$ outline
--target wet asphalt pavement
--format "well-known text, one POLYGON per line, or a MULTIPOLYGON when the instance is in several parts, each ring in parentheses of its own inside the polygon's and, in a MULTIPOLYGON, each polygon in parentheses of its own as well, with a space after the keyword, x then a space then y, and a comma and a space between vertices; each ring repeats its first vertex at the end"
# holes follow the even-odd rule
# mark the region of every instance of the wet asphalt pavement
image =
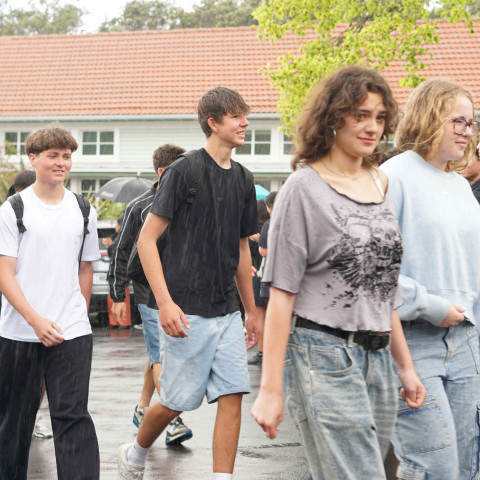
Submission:
MULTIPOLYGON (((90 387, 89 409, 95 424, 99 441, 101 462, 101 480, 116 480, 118 447, 124 443, 133 442, 137 430, 132 423, 133 410, 139 399, 143 380, 143 372, 147 357, 142 331, 134 329, 112 330, 105 328, 95 328, 92 372, 90 387)), ((260 367, 249 366, 252 394, 244 396, 242 426, 234 475, 235 480, 303 480, 308 477, 307 464, 295 429, 287 413, 280 427, 280 433, 275 440, 269 440, 250 416, 250 409, 258 391, 260 376, 260 367)), ((166 447, 163 434, 152 447, 147 458, 145 480, 211 480, 211 441, 217 405, 208 405, 205 401, 198 410, 182 415, 183 421, 193 430, 193 438, 180 447, 166 447)), ((31 448, 28 475, 28 480, 53 480, 57 479, 53 441, 33 438, 31 448)), ((49 419, 46 399, 41 407, 44 418, 49 419)), ((154 401, 158 401, 155 394, 154 401)), ((253 355, 251 350, 249 358, 253 355)))

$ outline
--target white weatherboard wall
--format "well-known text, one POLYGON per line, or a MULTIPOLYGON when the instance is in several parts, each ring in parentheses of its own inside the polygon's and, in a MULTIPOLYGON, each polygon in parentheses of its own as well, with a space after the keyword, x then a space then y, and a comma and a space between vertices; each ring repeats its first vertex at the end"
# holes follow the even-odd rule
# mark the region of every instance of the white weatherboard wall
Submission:
MULTIPOLYGON (((64 121, 60 124, 70 131, 79 143, 79 149, 73 155, 73 163, 70 177, 72 190, 80 191, 81 179, 96 179, 98 188, 98 181, 124 175, 135 175, 139 172, 144 176, 153 176, 152 153, 159 146, 166 143, 174 143, 188 150, 202 147, 205 143, 205 137, 195 117, 191 118, 178 120, 157 120, 73 121, 64 121), (82 135, 83 131, 114 131, 114 155, 82 155, 82 135)), ((238 155, 233 151, 233 158, 243 164, 253 172, 257 180, 272 190, 278 189, 290 172, 290 155, 283 155, 283 134, 279 129, 280 123, 278 119, 260 119, 250 118, 249 129, 271 130, 271 146, 269 155, 238 155)), ((0 143, 4 146, 5 132, 27 132, 42 128, 52 123, 55 119, 51 121, 27 122, 0 122, 0 143)), ((25 154, 22 159, 27 169, 30 164, 25 154)), ((19 160, 19 156, 15 156, 11 160, 19 160)))

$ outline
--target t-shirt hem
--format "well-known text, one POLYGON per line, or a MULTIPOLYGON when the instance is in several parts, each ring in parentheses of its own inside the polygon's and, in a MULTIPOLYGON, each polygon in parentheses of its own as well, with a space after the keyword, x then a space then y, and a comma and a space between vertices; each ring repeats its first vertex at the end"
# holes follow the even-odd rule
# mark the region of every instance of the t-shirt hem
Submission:
MULTIPOLYGON (((7 333, 0 331, 0 337, 6 339, 14 341, 29 343, 42 343, 38 337, 21 338, 14 335, 9 335, 7 331, 7 333)), ((64 341, 72 340, 80 337, 93 334, 91 328, 90 331, 86 331, 82 333, 78 333, 73 335, 68 335, 64 336, 64 341)))

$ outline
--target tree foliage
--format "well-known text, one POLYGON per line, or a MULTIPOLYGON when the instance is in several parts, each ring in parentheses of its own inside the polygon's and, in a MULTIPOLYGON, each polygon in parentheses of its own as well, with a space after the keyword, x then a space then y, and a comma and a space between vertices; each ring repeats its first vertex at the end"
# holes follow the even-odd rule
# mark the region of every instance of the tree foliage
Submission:
POLYGON ((71 4, 60 6, 58 0, 39 0, 38 4, 31 2, 28 8, 15 8, 9 7, 7 0, 0 0, 0 35, 24 35, 76 33, 82 25, 83 10, 71 4))
POLYGON ((126 31, 183 28, 202 28, 225 27, 252 25, 256 23, 251 13, 261 4, 261 0, 203 0, 198 4, 194 5, 192 12, 187 12, 181 8, 174 5, 171 0, 132 0, 126 4, 121 15, 106 21, 100 26, 100 31, 126 31))
MULTIPOLYGON (((432 11, 427 8, 428 2, 416 0, 265 0, 253 14, 258 21, 260 38, 267 38, 274 42, 290 32, 298 38, 301 45, 299 54, 287 52, 280 60, 280 65, 276 68, 268 66, 266 70, 272 83, 279 93, 279 109, 287 132, 291 132, 294 121, 310 89, 333 70, 349 64, 362 64, 381 71, 393 62, 405 62, 406 77, 400 83, 405 86, 415 86, 424 80, 417 72, 425 67, 425 60, 428 56, 427 45, 439 41, 437 30, 437 20, 432 18, 432 11)), ((464 21, 473 29, 468 8, 469 0, 447 0, 435 6, 435 16, 453 23, 464 21)))
POLYGON ((175 6, 170 0, 154 0, 148 1, 134 0, 126 3, 121 16, 104 21, 99 30, 104 32, 107 31, 131 31, 150 30, 169 29, 179 24, 184 13, 183 9, 175 6))

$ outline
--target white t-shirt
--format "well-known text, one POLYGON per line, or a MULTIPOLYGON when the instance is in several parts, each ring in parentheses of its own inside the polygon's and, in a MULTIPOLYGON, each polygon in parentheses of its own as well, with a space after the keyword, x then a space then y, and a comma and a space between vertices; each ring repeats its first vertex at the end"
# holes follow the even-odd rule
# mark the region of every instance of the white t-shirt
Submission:
MULTIPOLYGON (((83 237, 83 217, 76 198, 72 192, 66 189, 62 200, 56 205, 45 204, 35 194, 31 186, 20 193, 24 204, 23 221, 27 231, 19 235, 15 214, 9 201, 4 202, 0 208, 0 255, 17 258, 15 276, 30 306, 40 315, 55 322, 62 330, 65 341, 92 333, 88 317, 86 303, 80 289, 78 274, 78 258, 83 237)), ((32 328, 4 297, 2 301, 2 307, 0 319, 0 336, 11 340, 33 342, 40 342, 32 328)), ((97 217, 95 209, 91 206, 88 227, 89 233, 86 237, 81 260, 92 261, 100 258, 96 225, 97 217)))

